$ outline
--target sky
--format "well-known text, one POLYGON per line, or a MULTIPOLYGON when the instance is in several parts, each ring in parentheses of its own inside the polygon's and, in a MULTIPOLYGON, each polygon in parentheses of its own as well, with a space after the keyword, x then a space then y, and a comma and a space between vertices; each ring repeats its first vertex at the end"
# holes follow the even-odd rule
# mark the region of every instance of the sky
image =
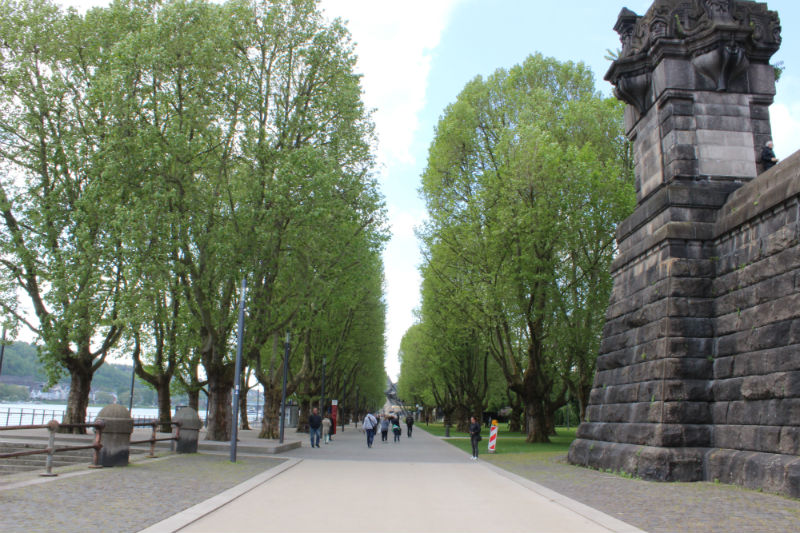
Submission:
MULTIPOLYGON (((425 206, 417 194, 436 124, 446 106, 454 101, 461 90, 472 78, 521 63, 528 55, 538 52, 561 61, 584 62, 594 71, 598 90, 610 95, 611 86, 602 79, 608 68, 607 51, 621 48, 613 27, 623 6, 642 16, 653 1, 647 0, 563 0, 554 3, 541 0, 405 0, 397 3, 386 0, 321 0, 320 4, 327 16, 345 19, 355 43, 365 102, 372 110, 379 140, 377 172, 388 211, 393 236, 384 250, 385 276, 385 295, 387 307, 386 371, 396 381, 400 369, 398 350, 403 334, 414 322, 414 310, 419 304, 421 253, 413 229, 425 219, 425 206)), ((766 3, 781 16, 783 43, 772 62, 784 61, 785 71, 777 87, 777 95, 770 111, 776 155, 783 159, 800 148, 800 3, 796 0, 773 0, 766 3)), ((109 3, 102 0, 65 0, 60 3, 81 8, 109 3)))
MULTIPOLYGON (((401 3, 376 0, 326 0, 321 3, 327 14, 345 19, 355 40, 366 105, 373 109, 379 138, 380 179, 388 208, 393 235, 384 253, 386 278, 387 326, 386 371, 394 381, 399 373, 398 348, 404 332, 414 323, 414 310, 419 304, 421 254, 413 230, 425 218, 425 208, 417 193, 436 123, 447 105, 454 102, 464 85, 476 76, 521 63, 528 55, 538 52, 561 61, 584 62, 594 71, 597 90, 610 95, 612 86, 602 79, 609 67, 606 51, 621 48, 613 27, 623 6, 643 15, 651 4, 651 0, 563 0, 555 3, 538 0, 407 0, 401 3)), ((776 156, 784 158, 800 148, 800 3, 795 0, 774 0, 766 3, 781 16, 783 43, 772 62, 783 61, 785 68, 771 112, 776 156)))

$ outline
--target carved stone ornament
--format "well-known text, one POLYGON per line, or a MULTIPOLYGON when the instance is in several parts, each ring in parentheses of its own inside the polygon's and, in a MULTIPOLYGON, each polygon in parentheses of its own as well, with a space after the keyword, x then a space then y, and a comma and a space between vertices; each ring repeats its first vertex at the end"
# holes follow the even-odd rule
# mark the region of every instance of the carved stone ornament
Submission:
POLYGON ((643 113, 652 105, 652 100, 650 91, 652 84, 652 76, 651 72, 646 72, 638 75, 628 76, 619 78, 615 87, 614 93, 617 98, 636 108, 639 113, 643 113))
POLYGON ((704 0, 703 4, 707 14, 710 19, 716 22, 733 22, 732 11, 732 0, 704 0))
POLYGON ((716 90, 720 92, 727 91, 729 85, 745 72, 749 65, 743 48, 735 44, 722 45, 711 51, 697 56, 692 60, 692 64, 697 71, 716 84, 716 90))
POLYGON ((627 8, 621 11, 614 29, 619 34, 622 47, 620 54, 607 73, 606 79, 616 86, 616 94, 641 112, 653 103, 648 101, 651 90, 642 84, 650 83, 651 77, 642 75, 647 71, 652 71, 663 57, 682 58, 691 63, 697 72, 712 82, 717 91, 728 91, 735 80, 746 72, 751 63, 767 64, 780 45, 780 22, 776 12, 768 10, 766 4, 744 0, 655 0, 644 16, 639 16, 627 8))

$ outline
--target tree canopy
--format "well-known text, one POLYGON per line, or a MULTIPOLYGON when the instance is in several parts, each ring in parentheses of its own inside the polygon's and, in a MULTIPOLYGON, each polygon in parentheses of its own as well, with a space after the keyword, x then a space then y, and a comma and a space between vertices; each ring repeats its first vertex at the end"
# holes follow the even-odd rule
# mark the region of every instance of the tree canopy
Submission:
MULTIPOLYGON (((564 63, 536 54, 510 69, 500 69, 486 79, 479 77, 468 83, 455 102, 447 107, 438 124, 420 189, 430 217, 419 233, 424 243, 422 326, 468 348, 470 362, 488 352, 513 395, 509 403, 523 408, 529 441, 546 441, 553 428, 553 412, 566 403, 568 394, 585 404, 591 383, 600 330, 611 287, 609 269, 615 250, 615 224, 630 213, 634 205, 631 162, 622 130, 622 105, 595 92, 592 73, 582 64, 564 63)), ((440 346, 438 355, 453 361, 464 353, 445 355, 440 346)), ((463 362, 456 364, 462 371, 468 366, 463 362)))
POLYGON ((72 377, 67 422, 82 422, 92 376, 113 349, 132 352, 139 376, 158 389, 163 422, 168 422, 170 385, 176 376, 194 399, 203 386, 210 397, 208 438, 225 440, 230 436, 237 288, 244 277, 248 280, 245 358, 265 387, 279 370, 273 359, 286 329, 294 332, 291 368, 294 383, 310 397, 318 394, 319 367, 325 354, 345 371, 358 363, 371 370, 364 378, 383 382, 383 321, 381 248, 387 237, 383 200, 373 173, 373 125, 363 104, 350 35, 340 20, 325 21, 313 0, 231 0, 222 4, 193 0, 157 2, 119 1, 83 14, 62 10, 46 0, 1 0, 0 5, 0 157, 5 171, 0 178, 0 210, 3 222, 0 244, 0 303, 5 314, 35 331, 47 345, 41 353, 54 380, 64 371, 72 377), (17 296, 22 294, 34 308, 37 322, 25 320, 17 296))

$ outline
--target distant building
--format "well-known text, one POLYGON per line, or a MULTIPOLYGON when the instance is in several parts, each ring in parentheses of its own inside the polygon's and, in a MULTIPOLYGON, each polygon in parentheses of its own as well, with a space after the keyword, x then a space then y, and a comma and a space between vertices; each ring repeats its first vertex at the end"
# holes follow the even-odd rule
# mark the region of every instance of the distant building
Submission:
POLYGON ((48 389, 45 389, 45 383, 37 383, 35 387, 31 388, 30 395, 31 399, 44 400, 67 400, 70 389, 69 385, 65 385, 57 384, 48 389))

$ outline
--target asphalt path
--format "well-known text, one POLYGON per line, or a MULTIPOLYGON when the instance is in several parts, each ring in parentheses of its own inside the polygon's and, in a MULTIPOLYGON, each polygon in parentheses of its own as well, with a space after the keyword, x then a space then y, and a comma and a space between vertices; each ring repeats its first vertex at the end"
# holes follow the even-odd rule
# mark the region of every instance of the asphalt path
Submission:
POLYGON ((403 532, 606 532, 613 531, 631 533, 641 530, 482 461, 473 461, 467 454, 416 427, 411 439, 403 435, 400 442, 381 442, 379 435, 371 449, 367 448, 364 433, 349 427, 329 444, 312 449, 306 441, 302 447, 282 455, 290 459, 281 467, 149 528, 147 532, 217 532, 222 531, 251 532, 341 532, 378 531, 386 533, 403 532))

